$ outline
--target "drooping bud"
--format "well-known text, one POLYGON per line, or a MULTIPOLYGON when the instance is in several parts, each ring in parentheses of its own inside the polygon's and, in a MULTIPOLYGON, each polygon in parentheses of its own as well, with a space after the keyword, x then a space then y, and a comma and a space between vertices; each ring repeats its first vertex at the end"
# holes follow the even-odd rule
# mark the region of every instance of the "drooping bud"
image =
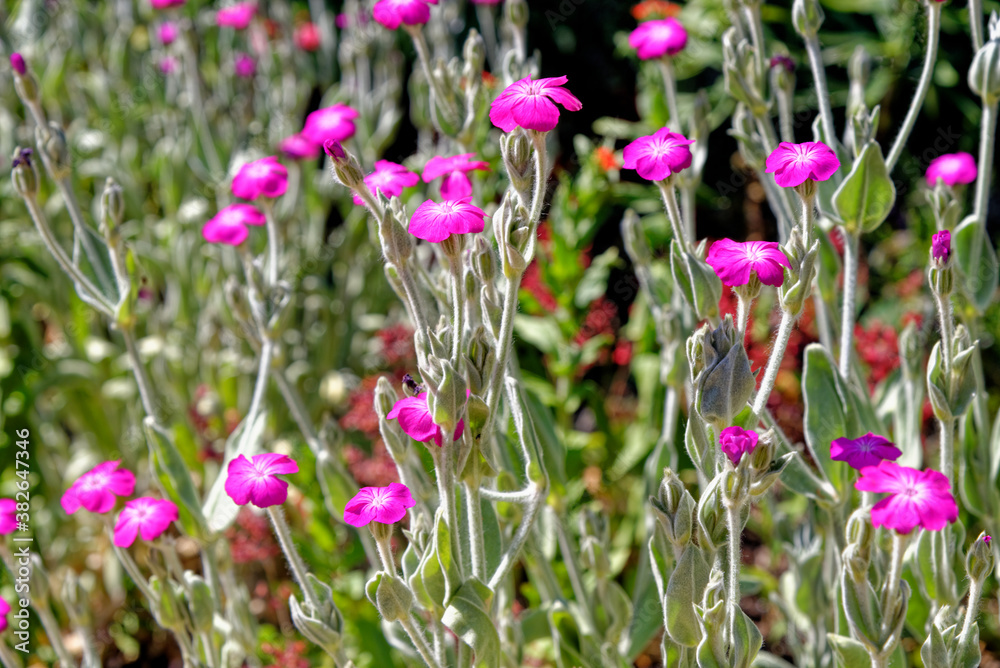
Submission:
POLYGON ((324 144, 324 150, 330 159, 336 180, 343 185, 353 190, 363 187, 368 188, 364 184, 364 174, 356 158, 345 149, 339 141, 333 140, 327 140, 324 144))

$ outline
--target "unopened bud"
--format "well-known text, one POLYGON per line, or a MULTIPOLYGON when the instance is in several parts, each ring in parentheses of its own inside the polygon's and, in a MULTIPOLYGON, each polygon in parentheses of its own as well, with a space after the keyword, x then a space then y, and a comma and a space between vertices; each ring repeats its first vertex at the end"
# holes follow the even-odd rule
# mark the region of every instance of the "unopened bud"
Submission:
POLYGON ((370 601, 374 604, 385 621, 392 622, 407 619, 413 604, 413 594, 402 579, 386 572, 380 571, 367 582, 366 593, 370 601))
POLYGON ((10 55, 10 63, 14 71, 19 75, 24 76, 27 70, 25 61, 22 55, 19 52, 15 52, 10 55))
POLYGON ((794 0, 792 11, 793 24, 797 32, 804 37, 811 37, 816 35, 825 18, 823 11, 818 0, 794 0))
POLYGON ((989 32, 990 38, 976 54, 968 73, 968 83, 970 88, 981 97, 985 104, 989 105, 996 104, 1000 99, 1000 19, 995 11, 990 17, 989 26, 989 32))
POLYGON ((187 598, 188 608, 195 630, 202 632, 208 632, 212 630, 215 608, 211 589, 202 577, 190 571, 185 571, 184 576, 188 591, 187 598))
POLYGON ((101 196, 101 211, 102 231, 108 239, 117 238, 117 230, 123 221, 125 205, 121 186, 109 177, 106 181, 105 187, 101 196))
POLYGON ((46 131, 40 127, 36 127, 36 137, 39 148, 43 151, 49 162, 53 178, 57 180, 67 177, 71 171, 71 158, 63 130, 55 122, 50 122, 49 126, 46 131))
POLYGON ((324 150, 330 159, 336 180, 343 185, 354 190, 364 187, 364 174, 356 158, 346 150, 340 142, 335 140, 327 140, 324 144, 324 150))
POLYGON ((11 175, 15 191, 22 197, 33 197, 37 191, 37 175, 36 168, 32 160, 32 149, 19 147, 15 150, 12 162, 12 168, 11 175))
POLYGON ((992 540, 990 535, 984 532, 979 535, 970 548, 967 554, 966 563, 966 567, 970 578, 977 582, 983 582, 989 575, 993 573, 995 564, 995 557, 991 543, 992 540))

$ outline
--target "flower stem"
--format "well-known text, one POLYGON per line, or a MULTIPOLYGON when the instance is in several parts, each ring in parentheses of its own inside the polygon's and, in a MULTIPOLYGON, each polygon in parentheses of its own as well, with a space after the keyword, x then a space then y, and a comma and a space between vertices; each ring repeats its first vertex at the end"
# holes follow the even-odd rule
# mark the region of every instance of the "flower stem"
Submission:
POLYGON ((853 336, 857 291, 859 256, 859 235, 841 227, 841 234, 844 241, 844 291, 840 338, 839 363, 839 373, 845 381, 849 379, 851 358, 853 351, 853 336))
POLYGON ((417 629, 412 620, 408 617, 404 617, 400 622, 406 632, 423 660, 429 668, 438 668, 439 664, 435 660, 433 654, 424 637, 421 631, 417 629))
POLYGON ((754 48, 755 65, 761 94, 764 95, 767 82, 765 75, 766 71, 765 62, 765 43, 759 2, 756 2, 749 6, 744 5, 745 13, 747 17, 747 23, 750 30, 752 43, 754 48))
POLYGON ((739 526, 740 507, 736 502, 731 503, 726 503, 726 516, 728 535, 727 610, 726 609, 728 636, 731 644, 735 644, 736 630, 736 610, 740 604, 741 539, 742 530, 739 526))
POLYGON ((997 117, 998 103, 984 104, 980 123, 981 129, 980 147, 978 161, 978 172, 976 184, 974 213, 980 224, 985 225, 989 196, 989 191, 993 161, 994 147, 997 124, 997 117))
POLYGON ((737 306, 737 330, 740 342, 744 340, 745 334, 750 312, 753 304, 753 300, 744 298, 744 296, 736 291, 738 301, 737 306))
MULTIPOLYGON (((436 118, 436 101, 438 100, 445 106, 444 111, 449 125, 457 124, 458 114, 453 103, 450 98, 446 97, 431 69, 428 46, 421 25, 405 26, 411 37, 431 92, 430 111, 432 118, 436 118)), ((439 127, 438 129, 444 131, 439 127)))
POLYGON ((457 369, 459 361, 464 330, 465 300, 465 286, 461 256, 455 257, 448 258, 451 275, 453 309, 451 362, 457 369))
POLYGON ((956 643, 957 648, 961 648, 968 638, 972 626, 975 622, 979 613, 980 601, 983 589, 983 582, 972 577, 970 584, 967 607, 961 631, 956 643))
MULTIPOLYGON (((482 581, 486 579, 485 550, 480 493, 477 485, 464 484, 468 508, 468 528, 470 539, 472 568, 473 576, 482 581)), ((477 458, 478 453, 474 452, 469 456, 477 458)))
POLYGON ((983 17, 982 0, 968 0, 968 9, 970 20, 970 30, 974 52, 978 52, 984 45, 984 35, 982 17, 983 17))
POLYGON ((675 237, 685 251, 689 251, 689 242, 684 231, 684 226, 681 214, 677 203, 675 189, 672 179, 669 177, 661 181, 656 182, 660 190, 667 214, 675 237))
POLYGON ((890 174, 901 155, 904 147, 914 126, 927 94, 935 68, 938 48, 940 27, 941 3, 931 0, 926 2, 928 23, 927 30, 927 45, 923 69, 916 92, 906 116, 886 159, 886 168, 890 174))
POLYGON ((436 453, 435 459, 439 497, 445 520, 448 527, 451 540, 451 548, 455 563, 461 575, 464 571, 461 553, 462 545, 455 495, 455 489, 454 456, 455 444, 452 438, 453 434, 445 434, 443 447, 436 453))
POLYGON ((657 60, 664 84, 665 94, 669 116, 669 123, 675 127, 671 128, 676 132, 683 132, 678 108, 676 78, 674 70, 672 58, 669 56, 665 56, 657 60))
POLYGON ((892 552, 889 572, 883 593, 882 607, 883 615, 883 634, 889 630, 888 624, 891 624, 890 613, 895 609, 897 598, 900 594, 900 582, 902 575, 902 563, 909 534, 900 534, 894 531, 893 533, 892 552))
POLYGON ((278 279, 278 266, 280 250, 280 235, 274 218, 273 203, 271 199, 267 198, 262 200, 262 206, 265 216, 268 241, 269 260, 268 264, 267 283, 269 287, 275 286, 278 279))
POLYGON ((756 416, 761 416, 767 404, 768 399, 773 389, 780 366, 790 337, 794 327, 795 316, 790 311, 783 311, 778 331, 772 349, 761 386, 755 398, 753 406, 753 411, 756 416))
POLYGON ((822 61, 818 37, 815 33, 803 37, 805 44, 814 80, 818 101, 825 142, 832 148, 836 146, 837 138, 827 86, 825 72, 822 61))
POLYGON ((939 419, 940 437, 940 447, 939 451, 941 472, 945 475, 949 482, 954 486, 954 442, 955 438, 954 419, 939 419))
POLYGON ((392 575, 397 575, 397 569, 394 560, 391 547, 391 533, 385 534, 381 534, 380 532, 372 531, 372 535, 374 536, 383 570, 392 575))
POLYGON ((280 506, 272 506, 267 508, 267 512, 273 524, 276 536, 290 566, 293 574, 300 586, 307 603, 317 612, 322 610, 322 606, 307 577, 308 571, 294 544, 290 531, 280 506))

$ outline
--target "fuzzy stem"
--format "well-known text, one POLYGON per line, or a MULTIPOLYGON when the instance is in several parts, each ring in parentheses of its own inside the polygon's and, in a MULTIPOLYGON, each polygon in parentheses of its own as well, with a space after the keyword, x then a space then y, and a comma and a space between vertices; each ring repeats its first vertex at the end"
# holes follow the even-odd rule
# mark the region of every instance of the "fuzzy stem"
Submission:
POLYGON ((976 184, 974 214, 981 225, 985 225, 989 199, 989 189, 993 164, 994 145, 997 125, 997 115, 998 103, 994 102, 990 104, 984 104, 980 123, 981 129, 980 149, 978 159, 978 174, 976 184))
POLYGON ((765 94, 764 87, 766 89, 765 44, 761 14, 760 9, 760 3, 755 2, 751 6, 743 5, 751 35, 751 39, 754 49, 754 56, 757 75, 759 84, 761 88, 761 95, 765 94))
POLYGON ((851 358, 853 351, 853 336, 859 260, 859 235, 841 227, 841 235, 844 241, 844 291, 840 338, 839 363, 839 373, 845 381, 849 379, 851 358))
POLYGON ((451 362, 453 366, 458 367, 465 324, 465 286, 461 256, 453 257, 449 255, 448 260, 451 276, 453 309, 451 362))
MULTIPOLYGON (((895 606, 896 600, 900 592, 900 582, 902 575, 902 565, 906 544, 909 538, 909 534, 901 534, 893 532, 891 561, 890 568, 885 586, 882 609, 883 615, 887 615, 895 606)), ((888 631, 887 625, 891 620, 883 618, 883 632, 888 631)))
MULTIPOLYGON (((479 487, 475 485, 464 483, 468 509, 468 529, 470 538, 472 570, 473 576, 482 581, 486 579, 485 549, 479 487)), ((469 456, 477 458, 478 453, 474 452, 469 456)))
POLYGON ((750 313, 753 303, 753 299, 745 299, 743 295, 738 292, 736 292, 738 301, 737 306, 737 328, 738 336, 740 341, 744 340, 747 325, 750 313))
POLYGON ((268 241, 268 250, 269 256, 267 276, 267 283, 269 287, 275 286, 278 279, 278 266, 280 251, 280 234, 274 217, 273 206, 273 201, 268 198, 264 198, 261 202, 265 216, 268 241))
POLYGON ((279 506, 272 506, 267 508, 267 513, 272 521, 277 539, 288 561, 294 576, 301 588, 307 603, 315 611, 322 611, 322 606, 307 577, 308 570, 294 544, 290 529, 279 506))
MULTIPOLYGON (((22 664, 19 657, 11 650, 6 639, 0 640, 0 664, 5 668, 22 668, 22 664)), ((74 664, 71 663, 66 665, 72 666, 74 664)))
POLYGON ((429 49, 421 25, 404 26, 410 34, 416 51, 431 92, 430 109, 431 114, 436 120, 436 101, 440 101, 445 107, 444 112, 450 125, 457 123, 458 114, 453 103, 450 98, 446 97, 432 71, 429 56, 429 49))
POLYGON ((968 9, 970 20, 970 30, 974 52, 978 52, 984 46, 984 38, 982 0, 968 0, 968 9))
POLYGON ((814 34, 803 36, 814 80, 818 101, 825 142, 831 147, 835 147, 837 138, 827 86, 818 37, 814 34))
POLYGON ((372 535, 374 536, 383 570, 392 575, 397 575, 398 572, 394 560, 390 542, 391 538, 391 534, 386 535, 382 535, 372 530, 372 535))
POLYGON ((793 118, 793 102, 792 97, 779 86, 774 86, 779 118, 779 124, 782 141, 795 143, 795 136, 793 118))
POLYGON ((956 643, 957 648, 961 648, 968 638, 972 626, 975 622, 979 613, 980 601, 983 589, 983 582, 974 578, 971 579, 966 612, 961 631, 956 643))
POLYGON ((431 649, 428 645, 422 633, 416 627, 412 620, 408 617, 404 617, 400 622, 406 632, 423 660, 429 668, 438 668, 439 664, 435 660, 431 649))
POLYGON ((684 231, 684 223, 677 203, 675 190, 672 179, 668 177, 669 178, 656 182, 660 190, 666 211, 675 237, 686 252, 689 248, 689 243, 684 231))
POLYGON ((543 486, 532 483, 531 487, 534 491, 534 495, 529 502, 516 532, 507 549, 502 556, 497 569, 490 579, 488 586, 495 590, 507 575, 514 564, 521 549, 529 537, 530 532, 545 496, 545 490, 543 486))
POLYGON ((742 529, 738 526, 740 510, 739 505, 735 502, 726 504, 726 516, 728 535, 727 608, 726 613, 728 622, 727 626, 730 643, 735 643, 736 610, 740 604, 741 539, 742 529))
POLYGON ((954 457, 955 437, 954 430, 955 419, 939 419, 940 437, 940 448, 939 453, 941 471, 946 477, 954 487, 954 457))
POLYGON ((923 69, 915 95, 899 132, 886 159, 887 172, 891 173, 900 156, 918 117, 930 86, 936 63, 939 39, 941 9, 942 3, 932 0, 926 1, 928 25, 927 30, 927 45, 923 69))
POLYGON ((448 527, 451 538, 451 547, 455 562, 460 574, 464 571, 461 555, 462 544, 455 495, 455 486, 454 457, 455 443, 452 438, 453 434, 445 434, 443 447, 435 455, 436 477, 438 485, 439 498, 445 521, 448 527))
POLYGON ((753 411, 756 416, 761 416, 775 383, 782 360, 790 337, 794 327, 795 316, 788 311, 783 311, 778 331, 768 362, 760 389, 757 394, 753 406, 753 411))
POLYGON ((665 94, 669 116, 669 123, 675 127, 671 128, 676 132, 682 132, 677 100, 677 93, 676 78, 673 66, 672 58, 669 56, 665 56, 657 60, 664 84, 665 94))

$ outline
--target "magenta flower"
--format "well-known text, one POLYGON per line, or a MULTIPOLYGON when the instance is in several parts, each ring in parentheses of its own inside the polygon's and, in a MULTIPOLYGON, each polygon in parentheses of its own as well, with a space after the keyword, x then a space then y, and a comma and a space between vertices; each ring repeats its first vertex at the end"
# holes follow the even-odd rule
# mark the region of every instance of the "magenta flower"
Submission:
POLYGON ((229 462, 225 492, 239 505, 250 503, 261 508, 283 504, 287 498, 288 483, 276 476, 295 473, 299 470, 297 463, 288 456, 271 453, 257 454, 250 460, 242 454, 229 462))
POLYGON ((114 528, 114 544, 119 547, 126 548, 132 546, 138 534, 144 541, 153 541, 167 530, 171 523, 179 519, 178 507, 172 501, 147 497, 139 497, 128 502, 120 514, 114 528))
POLYGON ((988 545, 991 543, 991 536, 987 533, 983 538, 984 543, 988 545))
POLYGON ((639 58, 645 60, 659 58, 665 55, 672 56, 683 50, 686 45, 688 38, 687 32, 681 23, 674 18, 669 17, 661 20, 650 20, 639 25, 629 36, 629 45, 636 50, 639 58))
POLYGON ((275 156, 269 156, 243 165, 233 179, 231 190, 234 196, 244 199, 252 200, 262 196, 272 198, 280 196, 286 192, 288 183, 288 175, 287 168, 279 163, 275 156))
POLYGON ((377 22, 390 29, 396 29, 402 24, 411 26, 426 24, 430 18, 429 4, 437 4, 437 0, 378 0, 373 9, 373 17, 377 22))
POLYGON ((720 445, 722 450, 730 460, 734 467, 738 465, 743 455, 752 453, 757 445, 759 437, 755 431, 748 431, 734 425, 722 430, 720 434, 720 445))
POLYGON ((249 232, 246 225, 260 226, 266 223, 264 214, 255 207, 248 204, 232 204, 222 209, 202 227, 202 234, 206 241, 213 243, 221 243, 233 246, 237 246, 247 239, 249 232))
POLYGON ((178 38, 178 31, 176 26, 173 22, 167 21, 159 25, 157 32, 158 37, 161 43, 166 46, 171 44, 178 38))
POLYGON ((8 628, 9 624, 7 617, 11 609, 10 605, 8 604, 6 600, 0 597, 0 634, 8 628))
POLYGON ((256 63, 252 56, 244 53, 236 53, 234 61, 234 71, 236 75, 242 78, 249 78, 253 77, 256 71, 256 63))
POLYGON ((343 141, 353 136, 356 130, 353 120, 360 114, 352 108, 340 102, 331 106, 312 112, 307 116, 302 135, 320 147, 328 140, 343 141))
POLYGON ((248 27, 256 12, 256 8, 255 4, 248 2, 242 2, 219 10, 216 15, 216 24, 221 27, 231 27, 238 30, 244 29, 248 27))
POLYGON ((506 132, 511 132, 515 127, 519 126, 525 129, 547 132, 555 128, 559 118, 559 111, 555 103, 559 103, 568 111, 579 111, 582 107, 582 102, 561 86, 569 80, 564 76, 532 80, 530 76, 515 82, 506 88, 492 103, 489 115, 492 123, 506 132))
POLYGON ((319 156, 319 146, 308 138, 301 134, 294 134, 282 140, 279 144, 278 149, 287 157, 294 160, 314 159, 319 156))
POLYGON ((623 151, 623 168, 636 170, 642 178, 653 181, 660 181, 690 166, 692 162, 692 155, 688 146, 694 143, 694 140, 689 140, 679 133, 673 132, 665 126, 652 135, 640 137, 626 146, 623 151))
MULTIPOLYGON (((443 432, 434 422, 427 405, 427 392, 422 392, 413 397, 406 397, 397 401, 387 415, 385 419, 398 419, 400 427, 405 433, 416 441, 426 443, 433 440, 437 446, 441 447, 443 442, 443 432)), ((464 428, 464 420, 459 420, 453 437, 456 441, 461 438, 464 428)))
POLYGON ((347 153, 340 141, 329 139, 323 142, 323 147, 325 152, 334 162, 341 163, 347 160, 347 153))
POLYGON ((736 242, 730 239, 721 239, 714 242, 709 249, 706 260, 724 284, 731 287, 749 284, 751 272, 755 272, 762 284, 773 286, 779 286, 783 283, 784 275, 782 267, 790 267, 790 263, 777 242, 752 241, 746 242, 736 242))
POLYGON ((158 65, 162 74, 167 75, 173 74, 177 70, 178 64, 176 59, 172 56, 168 56, 162 59, 161 59, 158 65))
POLYGON ((436 243, 443 241, 453 234, 462 234, 483 232, 486 213, 466 200, 445 201, 439 204, 430 200, 424 202, 415 210, 407 230, 417 238, 436 243))
POLYGON ((769 63, 769 67, 772 69, 779 67, 783 68, 787 72, 792 74, 795 70, 795 61, 788 55, 779 54, 771 57, 769 63))
POLYGON ((917 525, 931 531, 941 530, 947 523, 956 521, 958 514, 957 504, 950 490, 950 481, 941 473, 932 469, 922 471, 902 466, 884 459, 878 465, 862 468, 860 477, 855 484, 856 489, 867 492, 886 493, 890 495, 876 503, 871 514, 873 524, 896 530, 899 534, 909 534, 917 525))
POLYGON ((62 496, 61 505, 67 514, 73 514, 81 507, 93 513, 106 513, 114 507, 117 496, 129 496, 135 489, 135 476, 129 470, 117 470, 121 460, 114 460, 100 464, 78 478, 62 496))
POLYGON ((150 0, 151 6, 155 9, 167 9, 167 8, 183 6, 187 0, 150 0))
POLYGON ((21 54, 17 52, 13 52, 10 56, 10 64, 16 73, 22 76, 26 74, 26 65, 25 60, 21 54))
POLYGON ((947 186, 952 187, 958 184, 968 184, 975 181, 978 173, 976 161, 970 153, 960 152, 952 154, 944 154, 932 160, 927 169, 925 177, 929 187, 935 187, 938 179, 942 179, 947 186))
MULTIPOLYGON (((416 185, 420 179, 418 175, 408 170, 402 165, 384 160, 378 160, 375 164, 375 171, 364 178, 365 184, 374 192, 380 192, 387 197, 401 195, 404 188, 416 185)), ((353 194, 353 202, 358 205, 364 204, 359 195, 353 194)))
POLYGON ((428 183, 437 178, 445 176, 440 189, 441 197, 447 201, 469 198, 473 195, 472 184, 466 173, 475 170, 489 171, 489 163, 485 161, 472 161, 473 152, 448 157, 436 156, 430 159, 425 166, 422 176, 423 182, 428 183))
POLYGON ((942 264, 947 263, 950 258, 951 252, 951 235, 949 230, 943 230, 932 235, 932 247, 931 252, 933 259, 942 264))
POLYGON ((17 528, 16 513, 16 502, 12 499, 5 499, 0 499, 0 535, 6 535, 15 532, 17 528))
POLYGON ((344 507, 344 522, 358 528, 366 526, 373 521, 385 524, 392 524, 402 519, 405 515, 406 509, 414 506, 415 502, 409 489, 406 485, 394 482, 385 487, 363 487, 344 507))
POLYGON ((826 181, 840 168, 840 162, 833 150, 823 142, 806 142, 797 144, 782 142, 766 159, 766 172, 775 174, 776 184, 782 187, 792 187, 800 185, 808 179, 816 181, 826 181))
POLYGON ((882 460, 897 460, 903 453, 892 443, 882 436, 870 432, 856 439, 849 439, 845 437, 837 438, 831 443, 830 454, 832 460, 847 462, 849 466, 857 470, 871 466, 877 466, 882 460))

